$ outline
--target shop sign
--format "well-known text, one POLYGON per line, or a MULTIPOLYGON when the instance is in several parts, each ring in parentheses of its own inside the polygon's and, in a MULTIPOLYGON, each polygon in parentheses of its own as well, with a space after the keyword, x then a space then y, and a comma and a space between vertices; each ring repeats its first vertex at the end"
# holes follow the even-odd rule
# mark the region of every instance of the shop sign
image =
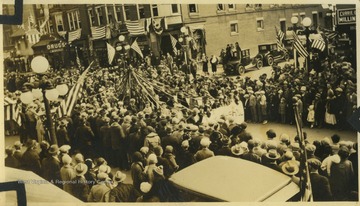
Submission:
POLYGON ((338 25, 355 24, 356 22, 356 12, 355 8, 350 8, 352 9, 338 9, 337 12, 337 19, 338 25))
POLYGON ((60 52, 63 51, 67 44, 66 42, 60 42, 58 43, 52 43, 47 45, 47 48, 50 53, 60 52))

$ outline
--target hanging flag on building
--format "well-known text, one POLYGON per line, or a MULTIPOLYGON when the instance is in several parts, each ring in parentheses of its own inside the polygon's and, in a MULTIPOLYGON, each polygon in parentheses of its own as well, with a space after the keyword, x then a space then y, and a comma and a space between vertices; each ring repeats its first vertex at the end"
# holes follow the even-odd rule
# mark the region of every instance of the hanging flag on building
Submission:
POLYGON ((78 39, 82 38, 81 37, 81 29, 77 29, 77 30, 72 31, 68 33, 68 42, 70 43, 75 40, 78 39))
POLYGON ((148 34, 150 31, 150 26, 152 21, 151 18, 146 18, 144 24, 145 33, 148 34))
POLYGON ((285 38, 285 33, 280 30, 278 30, 278 29, 275 25, 276 37, 277 46, 278 51, 282 51, 281 50, 285 52, 287 52, 287 50, 284 45, 283 42, 284 36, 285 38))
POLYGON ((173 48, 174 54, 177 54, 176 43, 177 45, 177 40, 170 34, 169 34, 171 42, 173 48))
POLYGON ((297 36, 295 32, 293 32, 293 36, 294 40, 293 46, 299 53, 303 58, 307 58, 309 54, 305 47, 303 46, 301 41, 298 36, 297 36))
POLYGON ((126 21, 126 26, 128 31, 130 34, 131 35, 141 35, 145 34, 145 30, 144 27, 141 27, 138 21, 128 21, 127 23, 126 21))
POLYGON ((134 39, 136 40, 132 43, 131 48, 132 49, 136 52, 143 58, 143 55, 141 50, 137 42, 137 39, 134 39))
POLYGON ((165 26, 165 25, 164 21, 165 23, 164 16, 163 18, 157 19, 152 19, 152 25, 155 33, 159 35, 161 35, 164 30, 165 26))
POLYGON ((109 64, 111 64, 114 58, 115 54, 115 48, 113 47, 108 43, 105 44, 107 44, 107 48, 108 60, 109 64))
POLYGON ((106 37, 106 27, 104 26, 95 26, 91 27, 92 40, 93 39, 101 39, 106 37))
POLYGON ((321 34, 320 34, 318 39, 315 39, 312 43, 311 47, 314 48, 321 50, 319 51, 324 51, 324 50, 326 46, 325 42, 321 34))

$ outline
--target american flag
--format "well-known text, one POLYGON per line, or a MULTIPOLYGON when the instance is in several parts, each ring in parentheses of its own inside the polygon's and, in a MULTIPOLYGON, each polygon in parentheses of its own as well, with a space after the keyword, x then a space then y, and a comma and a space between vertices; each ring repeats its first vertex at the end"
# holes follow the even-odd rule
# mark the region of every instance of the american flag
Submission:
POLYGON ((19 124, 17 125, 21 125, 21 116, 20 118, 21 107, 22 107, 21 103, 17 103, 16 101, 11 99, 12 98, 6 97, 4 99, 4 120, 7 121, 13 120, 19 124))
POLYGON ((60 118, 65 115, 70 116, 77 101, 77 100, 81 98, 83 94, 83 87, 85 80, 87 74, 93 62, 91 62, 91 63, 88 67, 81 75, 77 81, 76 83, 70 90, 67 97, 60 102, 60 105, 57 109, 58 113, 58 115, 60 118))
POLYGON ((303 135, 302 126, 302 122, 301 117, 298 110, 298 106, 295 104, 294 106, 293 104, 294 111, 297 130, 297 134, 298 134, 300 140, 299 144, 301 149, 300 168, 299 173, 300 171, 300 189, 301 201, 306 202, 312 202, 313 200, 311 183, 309 170, 308 166, 307 157, 305 146, 305 140, 303 135))
POLYGON ((136 52, 143 58, 143 55, 141 50, 137 42, 137 39, 135 39, 135 40, 131 46, 131 50, 132 49, 136 52))
POLYGON ((81 36, 81 29, 77 29, 77 30, 72 31, 68 33, 68 42, 70 43, 75 40, 80 38, 81 36))
POLYGON ((177 52, 176 46, 177 42, 177 41, 170 33, 169 35, 170 35, 171 42, 173 49, 175 55, 177 52))
POLYGON ((141 27, 138 21, 128 21, 127 23, 126 21, 126 26, 128 31, 130 34, 131 35, 141 35, 145 34, 145 30, 144 27, 141 27))
POLYGON ((95 26, 91 27, 92 40, 93 39, 101 39, 106 37, 106 27, 104 26, 95 26))
POLYGON ((287 50, 284 45, 283 42, 283 40, 285 36, 284 31, 283 33, 280 29, 279 31, 275 25, 276 36, 277 46, 279 51, 281 50, 285 52, 287 52, 287 50))
POLYGON ((108 60, 109 64, 111 64, 114 58, 115 54, 115 48, 113 47, 108 43, 107 44, 107 48, 108 60))
POLYGON ((320 35, 322 34, 320 34, 318 39, 315 39, 312 43, 311 47, 314 48, 321 50, 319 51, 324 51, 324 50, 326 46, 325 42, 322 36, 320 35))
POLYGON ((293 44, 294 47, 299 53, 303 58, 307 58, 309 54, 305 47, 303 46, 301 41, 298 36, 297 36, 295 32, 293 32, 294 43, 293 44))
POLYGON ((81 62, 78 54, 77 47, 75 47, 76 57, 76 62, 78 66, 78 68, 81 68, 81 62))

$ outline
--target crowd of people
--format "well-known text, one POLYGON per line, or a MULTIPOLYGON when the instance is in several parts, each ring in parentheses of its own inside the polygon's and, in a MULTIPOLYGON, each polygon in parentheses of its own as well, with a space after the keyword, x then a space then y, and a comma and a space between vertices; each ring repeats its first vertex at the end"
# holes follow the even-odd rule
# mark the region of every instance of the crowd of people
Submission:
MULTIPOLYGON (((306 73, 287 63, 284 67, 274 66, 271 78, 263 75, 257 80, 240 77, 236 78, 198 75, 198 64, 194 59, 188 64, 184 61, 176 62, 164 56, 159 65, 153 65, 150 59, 129 66, 134 68, 154 85, 163 89, 154 94, 160 105, 143 102, 141 97, 132 97, 117 93, 118 84, 125 71, 116 67, 102 68, 93 68, 85 80, 83 98, 79 99, 71 116, 55 117, 57 142, 51 142, 45 130, 39 135, 39 125, 43 120, 39 114, 43 107, 40 101, 27 105, 19 141, 6 149, 6 165, 32 171, 83 201, 94 202, 173 201, 185 201, 179 192, 168 180, 172 174, 197 162, 215 155, 224 155, 249 160, 276 170, 292 177, 298 183, 300 160, 299 137, 293 137, 270 130, 261 137, 254 137, 246 130, 248 122, 265 124, 269 121, 294 124, 294 102, 305 125, 312 127, 322 127, 327 126, 347 129, 346 119, 356 108, 356 88, 355 71, 348 62, 336 62, 306 73), (212 110, 234 103, 239 106, 243 105, 246 121, 238 125, 233 118, 223 115, 217 119, 211 118, 212 110), (130 171, 133 184, 125 183, 128 179, 123 171, 130 171), (202 102, 194 103, 188 99, 202 97, 202 102), (22 144, 25 144, 26 152, 22 152, 22 144), (34 118, 40 121, 27 121, 34 118), (116 167, 119 171, 113 172, 116 167)), ((356 200, 358 188, 357 142, 342 141, 335 133, 331 138, 325 136, 321 141, 307 142, 306 150, 310 167, 314 201, 346 200, 356 200)), ((16 99, 15 91, 9 91, 5 94, 16 99)), ((78 73, 63 79, 76 79, 78 73)))

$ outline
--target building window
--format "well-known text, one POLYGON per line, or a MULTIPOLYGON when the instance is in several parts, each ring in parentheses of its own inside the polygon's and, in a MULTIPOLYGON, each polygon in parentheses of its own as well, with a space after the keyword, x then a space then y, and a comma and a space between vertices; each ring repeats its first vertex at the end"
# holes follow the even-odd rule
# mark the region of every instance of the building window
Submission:
POLYGON ((114 6, 112 5, 110 6, 104 7, 106 8, 107 18, 107 22, 109 23, 113 23, 114 21, 113 16, 114 10, 114 6))
POLYGON ((91 9, 88 9, 88 14, 90 22, 91 27, 92 26, 96 25, 96 21, 93 9, 89 8, 91 9))
POLYGON ((230 33, 231 35, 235 35, 238 34, 238 23, 236 22, 232 22, 234 23, 230 23, 230 33))
POLYGON ((263 18, 259 18, 256 20, 257 24, 257 31, 261 31, 264 30, 264 22, 263 18))
POLYGON ((179 12, 178 4, 171 4, 171 8, 172 14, 178 14, 179 12))
POLYGON ((286 33, 286 20, 285 19, 281 19, 280 22, 280 28, 282 32, 286 33))
POLYGON ((124 16, 125 20, 130 20, 131 7, 128 5, 124 5, 124 13, 125 15, 124 16))
POLYGON ((104 22, 103 12, 102 7, 97 7, 96 10, 96 14, 98 22, 98 25, 102 25, 104 22))
POLYGON ((229 11, 230 10, 235 10, 235 4, 228 4, 229 11))
POLYGON ((79 15, 79 11, 72 11, 67 14, 68 18, 69 25, 70 31, 75 30, 81 28, 81 25, 79 15))
POLYGON ((57 29, 58 32, 63 31, 64 31, 63 20, 63 18, 61 14, 57 14, 59 15, 55 15, 55 21, 57 29))
POLYGON ((189 13, 198 13, 197 9, 197 5, 195 4, 189 4, 189 13))
POLYGON ((122 13, 121 7, 122 9, 121 5, 116 5, 115 7, 115 11, 116 15, 115 14, 116 17, 116 19, 119 23, 121 20, 121 11, 122 13))
POLYGON ((159 16, 158 11, 158 5, 157 4, 153 4, 151 5, 152 9, 152 13, 153 17, 155 17, 159 16))
POLYGON ((262 8, 262 4, 255 4, 255 10, 261 10, 262 8))
POLYGON ((225 8, 224 4, 217 4, 217 11, 224 11, 225 10, 224 6, 225 8))
POLYGON ((138 7, 138 11, 139 17, 138 15, 139 19, 141 19, 145 18, 145 12, 144 5, 143 4, 139 4, 138 7))

